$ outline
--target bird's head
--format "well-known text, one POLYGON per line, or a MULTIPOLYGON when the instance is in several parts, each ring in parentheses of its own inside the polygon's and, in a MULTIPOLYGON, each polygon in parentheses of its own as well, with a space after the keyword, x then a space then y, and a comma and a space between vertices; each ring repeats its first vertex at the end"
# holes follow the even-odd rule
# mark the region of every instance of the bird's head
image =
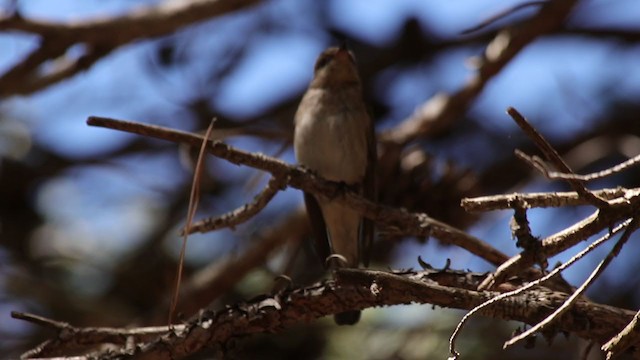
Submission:
POLYGON ((360 83, 354 55, 343 45, 342 46, 329 48, 321 53, 316 61, 314 69, 314 78, 310 87, 331 87, 338 86, 359 85, 360 83))

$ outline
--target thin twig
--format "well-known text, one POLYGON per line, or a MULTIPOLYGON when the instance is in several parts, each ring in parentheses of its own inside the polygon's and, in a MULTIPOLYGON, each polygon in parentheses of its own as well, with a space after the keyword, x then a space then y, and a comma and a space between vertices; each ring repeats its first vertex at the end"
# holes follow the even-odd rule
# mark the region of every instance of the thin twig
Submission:
MULTIPOLYGON (((632 197, 623 199, 619 202, 611 202, 615 206, 607 211, 602 211, 598 210, 594 212, 588 217, 567 228, 560 231, 542 240, 541 254, 547 258, 551 257, 608 228, 613 224, 635 216, 637 204, 640 199, 637 194, 632 197)), ((478 289, 487 289, 501 283, 511 276, 527 269, 535 263, 535 257, 525 254, 517 254, 504 263, 499 266, 494 273, 489 275, 482 283, 478 289)))
POLYGON ((161 334, 167 334, 170 330, 175 334, 182 334, 186 329, 185 325, 177 324, 170 326, 160 326, 129 328, 95 327, 90 327, 82 328, 73 326, 68 323, 54 320, 41 316, 28 313, 12 311, 11 315, 13 318, 22 320, 57 330, 59 334, 64 334, 64 336, 58 336, 54 339, 50 340, 23 354, 29 358, 41 358, 53 353, 58 353, 66 351, 70 353, 77 353, 76 349, 91 345, 106 343, 120 345, 124 345, 127 338, 133 337, 136 343, 146 342, 151 340, 161 334))
POLYGON ((26 321, 40 326, 61 330, 70 326, 70 324, 50 319, 42 316, 29 313, 16 311, 12 311, 11 316, 12 318, 26 321))
POLYGON ((236 257, 227 257, 223 261, 211 263, 198 271, 185 282, 180 294, 180 312, 188 316, 227 293, 252 270, 258 266, 264 264, 275 251, 287 243, 293 246, 306 234, 310 231, 306 213, 301 209, 292 213, 281 222, 274 224, 263 232, 258 234, 252 239, 250 247, 236 257))
POLYGON ((520 294, 525 291, 541 284, 556 276, 561 272, 611 238, 611 236, 628 227, 633 220, 629 219, 620 224, 609 232, 592 243, 586 248, 544 276, 536 280, 530 282, 515 290, 503 293, 479 305, 466 314, 460 321, 450 338, 449 345, 450 357, 455 359, 459 357, 459 353, 455 349, 455 342, 464 325, 470 318, 474 314, 492 304, 512 296, 520 294))
POLYGON ((514 344, 542 330, 553 321, 563 315, 575 302, 593 282, 606 268, 618 254, 631 235, 637 228, 638 219, 634 218, 618 241, 607 255, 598 265, 580 287, 557 309, 543 320, 531 328, 507 341, 503 347, 505 348, 514 344))
POLYGON ((484 20, 478 24, 474 26, 464 30, 460 33, 465 35, 482 29, 518 11, 527 7, 534 6, 544 5, 548 0, 542 1, 531 1, 519 4, 513 6, 503 10, 484 20))
POLYGON ((516 239, 516 246, 523 249, 524 253, 535 258, 535 261, 543 271, 547 268, 548 262, 541 249, 541 242, 540 238, 532 235, 527 214, 527 210, 529 206, 522 198, 516 197, 511 204, 514 213, 510 223, 510 227, 512 234, 512 238, 516 239))
POLYGON ((274 176, 269 181, 266 187, 255 197, 253 201, 223 215, 216 217, 209 218, 201 220, 191 225, 189 229, 190 234, 198 232, 205 233, 227 227, 232 228, 243 223, 251 218, 263 209, 273 198, 278 191, 282 190, 284 183, 282 179, 274 176))
MULTIPOLYGON (((507 112, 521 129, 533 140, 535 144, 542 152, 548 160, 564 173, 573 173, 569 167, 560 156, 557 152, 537 130, 513 107, 508 107, 507 112)), ((599 208, 603 209, 609 206, 608 202, 598 197, 586 189, 584 185, 580 180, 568 179, 569 184, 578 194, 582 196, 593 205, 599 208)))
MULTIPOLYGON (((76 59, 68 60, 54 59, 57 63, 55 68, 48 72, 33 70, 29 77, 21 74, 22 78, 20 84, 9 89, 10 93, 4 93, 0 87, 0 94, 7 95, 27 95, 73 76, 83 71, 88 69, 95 63, 107 55, 114 50, 114 46, 108 45, 90 46, 86 53, 76 59)), ((47 54, 50 59, 52 54, 47 54)))
POLYGON ((551 171, 548 167, 535 156, 530 156, 516 149, 516 156, 523 160, 540 171, 546 178, 551 179, 575 180, 584 181, 589 181, 606 177, 621 172, 634 165, 640 162, 640 154, 634 157, 614 166, 604 170, 584 175, 551 171))

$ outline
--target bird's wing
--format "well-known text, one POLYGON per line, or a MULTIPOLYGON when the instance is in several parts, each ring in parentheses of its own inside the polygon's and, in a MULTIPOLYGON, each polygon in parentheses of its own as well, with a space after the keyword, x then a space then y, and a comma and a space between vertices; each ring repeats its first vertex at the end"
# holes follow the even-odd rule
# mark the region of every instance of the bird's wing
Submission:
POLYGON ((317 200, 312 194, 304 193, 304 199, 313 234, 316 253, 324 267, 326 259, 331 255, 331 252, 327 235, 326 225, 323 217, 322 212, 317 200))
MULTIPOLYGON (((376 168, 377 156, 377 144, 375 136, 375 130, 371 121, 370 121, 368 138, 367 136, 368 143, 367 166, 362 188, 362 194, 365 198, 375 202, 377 199, 376 168)), ((359 256, 364 266, 368 267, 372 249, 374 237, 374 222, 370 219, 364 217, 361 226, 360 237, 359 256)))

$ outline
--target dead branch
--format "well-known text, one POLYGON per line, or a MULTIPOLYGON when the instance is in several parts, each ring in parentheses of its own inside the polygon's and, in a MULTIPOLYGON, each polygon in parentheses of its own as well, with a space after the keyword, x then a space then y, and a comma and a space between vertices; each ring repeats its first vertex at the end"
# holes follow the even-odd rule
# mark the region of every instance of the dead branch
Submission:
MULTIPOLYGON (((486 259, 491 255, 481 241, 467 242, 468 234, 432 219, 425 214, 413 214, 366 201, 338 184, 326 181, 302 169, 263 155, 244 152, 217 141, 206 141, 206 150, 235 164, 246 165, 269 172, 275 177, 280 178, 288 185, 321 196, 326 196, 348 205, 381 224, 400 229, 404 235, 425 236, 432 235, 442 240, 452 238, 452 243, 479 255, 486 259), (483 248, 473 248, 479 245, 483 248)), ((607 205, 588 218, 561 232, 543 240, 540 245, 540 255, 550 256, 567 248, 636 213, 638 206, 637 194, 621 189, 624 196, 607 201, 607 205)), ((167 334, 160 339, 137 347, 135 353, 141 352, 150 358, 161 356, 184 356, 181 352, 186 348, 199 348, 218 336, 223 336, 219 343, 224 343, 227 335, 211 335, 208 330, 212 323, 216 323, 216 319, 207 317, 204 324, 202 315, 197 321, 192 319, 191 328, 196 334, 191 338, 191 330, 187 330, 188 335, 167 334)), ((193 145, 202 144, 204 139, 200 136, 158 127, 91 116, 88 121, 89 125, 102 126, 193 145)), ((484 279, 480 285, 501 283, 507 276, 529 270, 535 259, 526 252, 504 262, 495 274, 484 279)), ((361 297, 373 292, 378 297, 380 284, 376 281, 364 289, 359 287, 360 296, 352 294, 346 298, 336 295, 341 301, 326 305, 332 309, 321 316, 352 309, 362 309, 373 305, 361 297), (347 309, 333 308, 347 305, 347 309)), ((242 322, 240 313, 234 315, 230 309, 225 313, 224 324, 230 326, 229 331, 242 331, 243 327, 256 329, 256 325, 242 322)), ((262 306, 280 311, 283 303, 277 298, 280 294, 266 302, 250 307, 261 314, 267 312, 262 306)), ((294 320, 269 317, 268 323, 279 328, 293 324, 294 320)), ((574 311, 575 307, 563 306, 565 296, 554 308, 560 307, 561 311, 574 311)), ((308 321, 319 316, 312 314, 306 314, 294 322, 308 321)), ((583 202, 592 203, 579 192, 589 192, 583 187, 575 193, 583 202)), ((337 286, 330 291, 340 291, 344 275, 338 275, 337 286)), ((238 307, 245 313, 250 313, 246 304, 238 307)), ((548 312, 537 318, 533 325, 548 316, 548 312)), ((491 316, 502 317, 495 310, 491 310, 491 316)), ((309 302, 314 298, 314 293, 307 292, 309 302)), ((499 298, 493 301, 513 301, 514 299, 499 298)), ((462 295, 449 293, 448 297, 457 298, 462 295)), ((254 331, 275 331, 271 328, 254 331)), ((576 294, 570 301, 578 299, 576 294)), ((500 310, 509 306, 499 306, 500 310)), ((441 304, 428 300, 433 304, 441 304)))
MULTIPOLYGON (((476 255, 497 266, 507 259, 506 255, 482 241, 462 231, 422 213, 414 213, 374 203, 349 190, 337 183, 325 180, 299 167, 290 165, 280 160, 258 153, 254 154, 239 150, 218 141, 207 141, 207 149, 211 154, 235 164, 248 166, 268 172, 274 176, 286 179, 286 185, 317 195, 328 197, 340 203, 347 205, 380 224, 397 229, 398 233, 410 236, 428 237, 433 236, 444 243, 458 246, 476 255)), ((204 139, 199 135, 151 125, 94 116, 87 120, 87 125, 104 127, 134 133, 145 136, 196 146, 200 146, 204 139)))
MULTIPOLYGON (((541 259, 545 259, 569 248, 597 233, 629 218, 636 218, 640 206, 637 194, 631 194, 625 193, 625 197, 608 200, 599 197, 592 192, 586 189, 582 180, 571 178, 566 179, 579 196, 585 201, 599 209, 588 218, 544 240, 535 252, 526 251, 513 257, 502 265, 480 285, 480 289, 485 289, 499 283, 506 278, 530 267, 541 259)), ((508 108, 508 113, 527 135, 529 135, 546 157, 550 161, 563 172, 572 174, 571 170, 555 150, 544 138, 515 108, 508 108)), ((517 195, 512 201, 519 201, 520 199, 517 195)))
POLYGON ((253 245, 237 257, 210 264, 197 272, 186 281, 180 293, 180 310, 183 314, 190 315, 195 313, 201 308, 214 301, 227 292, 251 270, 264 263, 273 252, 288 242, 293 243, 297 242, 302 236, 310 231, 305 212, 301 210, 294 212, 282 222, 273 226, 266 232, 257 236, 253 245))
MULTIPOLYGON (((539 132, 513 107, 508 107, 507 112, 522 130, 533 140, 535 144, 542 152, 548 160, 554 164, 563 173, 573 174, 573 172, 557 152, 539 132)), ((598 197, 588 190, 586 188, 582 181, 572 178, 566 179, 569 184, 577 193, 591 204, 599 208, 605 208, 609 206, 608 202, 598 197)))
POLYGON ((523 9, 532 6, 539 6, 544 5, 545 1, 531 1, 519 4, 503 10, 496 14, 484 20, 480 23, 461 32, 463 34, 467 34, 478 31, 489 26, 494 23, 523 9))
POLYGON ((255 197, 253 202, 244 205, 232 211, 217 217, 209 218, 201 220, 191 225, 189 229, 189 233, 194 233, 199 232, 203 233, 227 227, 232 228, 250 219, 265 207, 276 194, 279 191, 283 189, 283 180, 276 177, 272 177, 266 187, 255 197))
POLYGON ((607 352, 606 359, 609 360, 621 354, 633 345, 637 345, 640 341, 640 328, 638 325, 640 318, 640 310, 622 331, 601 347, 601 350, 607 352))
MULTIPOLYGON (((500 293, 491 291, 473 291, 484 275, 450 270, 390 273, 377 271, 346 269, 336 272, 336 280, 328 280, 309 287, 288 291, 272 296, 261 296, 249 301, 219 310, 208 308, 192 318, 176 331, 169 331, 151 342, 137 344, 126 353, 110 351, 102 354, 99 359, 120 358, 134 356, 141 359, 175 359, 196 353, 205 347, 213 347, 224 352, 226 342, 253 334, 279 332, 295 324, 311 321, 334 313, 352 309, 413 303, 430 304, 451 308, 470 309, 500 293)), ((583 338, 603 343, 633 318, 633 312, 590 302, 582 299, 558 322, 558 330, 571 332, 583 338)), ((498 305, 485 310, 483 315, 534 324, 563 303, 568 295, 539 287, 508 299, 501 300, 498 305)), ((38 356, 50 356, 56 349, 50 345, 38 356)), ((86 343, 85 339, 75 341, 86 343)))
POLYGON ((596 211, 590 216, 575 224, 570 227, 565 229, 542 240, 541 245, 537 254, 529 253, 522 253, 514 256, 504 263, 480 285, 482 289, 489 288, 501 282, 505 279, 526 269, 535 264, 538 257, 548 258, 568 249, 573 246, 606 229, 629 218, 635 218, 640 206, 640 194, 636 194, 628 199, 623 199, 619 202, 611 202, 612 206, 608 209, 596 211))
POLYGON ((480 285, 480 289, 490 288, 500 283, 510 276, 517 274, 535 264, 536 256, 540 256, 547 258, 566 250, 575 245, 608 228, 629 218, 635 217, 640 205, 638 195, 633 198, 633 206, 623 206, 605 211, 597 211, 588 217, 577 223, 565 229, 542 240, 538 254, 524 253, 516 255, 498 267, 496 271, 487 277, 484 282, 480 285))
MULTIPOLYGON (((516 193, 486 196, 471 198, 465 198, 461 200, 461 205, 465 210, 470 212, 485 211, 502 210, 511 208, 511 204, 518 198, 526 202, 530 208, 562 207, 569 206, 576 206, 591 205, 588 201, 580 196, 577 192, 549 192, 547 193, 516 193)), ((640 194, 640 188, 624 189, 626 188, 620 188, 595 190, 592 192, 599 197, 606 200, 613 200, 619 198, 633 198, 640 194)))
POLYGON ((577 300, 597 278, 618 254, 631 235, 637 228, 637 218, 635 218, 630 223, 621 237, 603 260, 596 267, 582 285, 571 294, 561 306, 543 320, 533 326, 529 329, 507 341, 504 345, 505 348, 514 344, 519 341, 531 336, 535 333, 541 331, 555 320, 556 321, 574 305, 577 300))
POLYGON ((621 224, 603 236, 592 243, 586 248, 566 262, 557 267, 547 274, 540 278, 530 282, 515 289, 501 294, 479 305, 466 314, 460 321, 456 327, 450 338, 449 345, 450 356, 454 358, 460 357, 455 348, 455 343, 457 338, 461 332, 464 325, 474 314, 499 301, 522 293, 534 287, 543 285, 550 280, 558 277, 560 273, 580 259, 610 239, 615 234, 624 229, 626 230, 631 221, 629 220, 621 224))
POLYGON ((37 347, 23 354, 22 358, 29 358, 47 356, 63 356, 67 354, 75 353, 79 349, 83 349, 89 346, 99 344, 112 344, 124 346, 128 338, 133 338, 135 342, 147 342, 171 330, 179 332, 185 329, 185 325, 176 325, 171 327, 165 326, 130 328, 92 327, 81 328, 73 326, 68 323, 58 321, 37 315, 15 311, 10 314, 13 318, 22 320, 42 326, 51 328, 57 331, 57 338, 48 340, 37 347))
POLYGON ((585 175, 581 175, 570 173, 558 172, 552 171, 538 158, 534 156, 529 156, 517 149, 515 155, 526 162, 531 166, 539 171, 548 179, 556 179, 571 180, 588 181, 603 178, 625 170, 632 166, 636 165, 640 160, 640 155, 634 157, 610 168, 597 172, 585 175))

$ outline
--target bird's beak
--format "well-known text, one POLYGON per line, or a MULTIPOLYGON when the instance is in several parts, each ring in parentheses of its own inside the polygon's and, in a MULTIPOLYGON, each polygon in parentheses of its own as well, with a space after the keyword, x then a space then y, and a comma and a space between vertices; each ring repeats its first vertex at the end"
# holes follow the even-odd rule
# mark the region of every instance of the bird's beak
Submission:
POLYGON ((349 58, 351 57, 346 41, 342 41, 340 45, 336 54, 336 57, 345 58, 349 58))

